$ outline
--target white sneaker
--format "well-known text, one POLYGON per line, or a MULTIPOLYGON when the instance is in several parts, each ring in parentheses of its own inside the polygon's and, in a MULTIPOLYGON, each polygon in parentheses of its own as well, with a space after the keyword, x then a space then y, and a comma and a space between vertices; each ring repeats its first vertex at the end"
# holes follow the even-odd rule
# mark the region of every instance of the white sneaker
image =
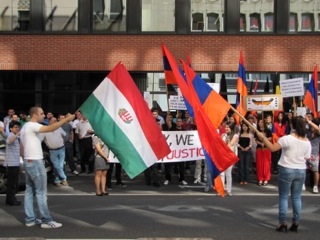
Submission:
POLYGON ((304 192, 306 190, 305 185, 306 184, 303 184, 302 189, 304 192))
POLYGON ((60 223, 54 222, 56 221, 50 221, 52 222, 43 223, 41 224, 41 228, 49 229, 50 228, 58 228, 62 227, 62 224, 60 223))
POLYGON ((313 189, 313 193, 319 193, 318 187, 316 186, 314 186, 313 189))
POLYGON ((42 220, 41 219, 36 219, 34 222, 30 222, 25 224, 25 226, 30 227, 37 225, 38 225, 42 224, 42 220))
POLYGON ((188 183, 186 181, 182 180, 181 183, 183 185, 188 185, 188 183))
POLYGON ((194 184, 197 184, 201 182, 200 180, 196 179, 194 182, 194 184))
POLYGON ((168 179, 167 181, 166 179, 164 182, 164 185, 168 185, 169 183, 168 179))
POLYGON ((75 170, 72 172, 74 175, 79 175, 79 172, 75 170))

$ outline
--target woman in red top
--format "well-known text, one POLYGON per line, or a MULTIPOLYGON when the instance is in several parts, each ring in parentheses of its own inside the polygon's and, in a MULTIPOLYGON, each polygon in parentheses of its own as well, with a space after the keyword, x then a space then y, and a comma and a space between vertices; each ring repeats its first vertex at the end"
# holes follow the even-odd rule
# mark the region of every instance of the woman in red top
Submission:
MULTIPOLYGON (((286 134, 287 125, 284 112, 280 112, 277 117, 277 118, 274 122, 274 128, 273 126, 274 131, 273 136, 273 142, 276 143, 279 138, 285 136, 286 134)), ((281 154, 281 149, 272 153, 272 159, 273 173, 277 174, 277 168, 278 162, 280 158, 281 154)))

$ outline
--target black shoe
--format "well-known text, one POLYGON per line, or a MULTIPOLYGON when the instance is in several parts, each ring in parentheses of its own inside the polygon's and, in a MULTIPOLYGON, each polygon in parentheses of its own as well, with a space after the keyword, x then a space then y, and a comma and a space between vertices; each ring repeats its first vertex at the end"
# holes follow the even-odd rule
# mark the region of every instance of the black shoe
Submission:
POLYGON ((89 174, 93 173, 93 171, 88 171, 87 174, 89 174))
POLYGON ((127 187, 127 185, 121 182, 122 183, 116 183, 117 186, 126 187, 127 187))
POLYGON ((82 170, 81 169, 80 174, 85 173, 86 173, 86 170, 82 170))
POLYGON ((152 184, 156 187, 160 187, 160 183, 159 182, 155 182, 152 184))
POLYGON ((12 202, 6 201, 6 205, 15 206, 20 206, 21 205, 21 201, 17 201, 17 200, 12 202))
POLYGON ((97 196, 104 196, 104 194, 102 193, 98 194, 97 192, 96 195, 97 196))
POLYGON ((294 232, 298 232, 298 228, 299 224, 295 223, 293 223, 289 229, 290 231, 294 232))
POLYGON ((286 232, 287 234, 287 224, 285 223, 283 223, 279 225, 276 229, 276 231, 281 232, 286 232))

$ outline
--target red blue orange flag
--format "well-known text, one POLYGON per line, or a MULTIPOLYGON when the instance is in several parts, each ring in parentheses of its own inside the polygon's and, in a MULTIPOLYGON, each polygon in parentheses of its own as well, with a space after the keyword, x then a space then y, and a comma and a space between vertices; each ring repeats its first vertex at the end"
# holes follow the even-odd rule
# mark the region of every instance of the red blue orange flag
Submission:
MULTIPOLYGON (((205 105, 203 99, 205 99, 213 105, 217 104, 218 106, 226 111, 229 111, 230 106, 220 95, 216 93, 223 101, 215 102, 214 97, 207 95, 206 91, 203 91, 202 84, 203 81, 200 76, 195 73, 188 65, 184 63, 184 68, 189 89, 190 103, 193 109, 197 125, 198 134, 202 145, 205 157, 209 160, 207 165, 213 179, 216 191, 222 196, 224 196, 224 191, 222 182, 219 176, 221 172, 237 162, 238 158, 225 143, 217 132, 217 128, 215 127, 208 114, 211 113, 205 105)), ((213 89, 211 92, 215 92, 213 89)), ((215 114, 220 114, 219 112, 215 114)))
MULTIPOLYGON (((239 65, 238 69, 237 88, 236 105, 235 107, 238 112, 243 116, 245 116, 246 112, 244 108, 244 102, 243 97, 246 96, 247 96, 247 86, 245 65, 242 49, 240 52, 239 65)), ((235 118, 238 124, 239 122, 239 117, 240 116, 236 115, 235 118)))
POLYGON ((317 64, 314 68, 314 70, 310 81, 303 101, 304 105, 307 106, 314 115, 314 117, 318 118, 318 66, 317 64))
POLYGON ((214 181, 216 191, 222 196, 224 196, 224 190, 219 174, 229 167, 235 162, 237 161, 237 157, 233 153, 222 140, 210 118, 207 113, 211 111, 214 115, 216 107, 220 108, 218 115, 220 114, 226 116, 220 111, 223 107, 226 115, 231 106, 218 94, 199 76, 190 68, 189 64, 184 64, 184 69, 187 77, 189 75, 189 85, 186 81, 185 76, 179 67, 171 54, 164 44, 162 47, 165 56, 166 56, 181 92, 184 97, 189 113, 194 114, 197 124, 197 128, 201 133, 199 135, 208 167, 214 181), (229 153, 231 152, 231 156, 225 153, 229 153), (193 113, 196 109, 197 113, 193 113), (190 105, 194 103, 194 106, 190 105), (205 105, 208 107, 203 107, 205 105))
POLYGON ((168 61, 168 59, 163 50, 163 60, 164 68, 165 80, 166 84, 177 84, 175 77, 173 73, 170 65, 168 61))

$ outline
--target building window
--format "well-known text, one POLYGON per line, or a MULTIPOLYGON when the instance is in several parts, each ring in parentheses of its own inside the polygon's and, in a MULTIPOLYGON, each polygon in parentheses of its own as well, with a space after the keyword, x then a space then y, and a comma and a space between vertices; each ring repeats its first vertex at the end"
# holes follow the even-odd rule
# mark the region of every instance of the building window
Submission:
POLYGON ((274 32, 274 0, 249 0, 247 1, 240 1, 240 32, 274 32))
POLYGON ((191 16, 192 22, 191 27, 191 31, 195 32, 210 31, 220 32, 224 31, 223 19, 224 15, 224 0, 192 0, 191 3, 191 16))
POLYGON ((142 0, 142 31, 145 32, 152 31, 156 32, 160 31, 165 32, 171 32, 175 31, 175 0, 165 0, 167 1, 159 0, 142 0))
POLYGON ((303 13, 301 16, 301 31, 313 31, 314 29, 314 21, 313 14, 309 13, 303 13))
POLYGON ((289 26, 289 31, 292 32, 296 32, 298 28, 298 22, 297 13, 290 13, 289 26))
POLYGON ((203 31, 204 29, 204 20, 203 15, 204 14, 196 12, 198 13, 193 13, 192 16, 192 31, 203 31))
POLYGON ((111 31, 113 32, 126 31, 126 6, 127 0, 93 0, 93 31, 111 31))
POLYGON ((45 31, 78 31, 78 1, 76 0, 60 1, 62 0, 45 0, 45 31))
POLYGON ((1 0, 0 3, 0 31, 29 31, 30 21, 30 0, 1 0))
POLYGON ((294 1, 290 1, 290 19, 289 32, 308 32, 319 31, 320 29, 319 15, 320 13, 320 0, 298 0, 294 1), (293 13, 296 14, 296 26, 294 29, 293 24, 293 13))
POLYGON ((266 13, 264 17, 264 31, 271 32, 275 31, 274 30, 274 18, 272 13, 266 13))
POLYGON ((260 18, 260 14, 256 13, 252 13, 254 14, 250 14, 250 32, 257 32, 261 31, 261 25, 260 18))

